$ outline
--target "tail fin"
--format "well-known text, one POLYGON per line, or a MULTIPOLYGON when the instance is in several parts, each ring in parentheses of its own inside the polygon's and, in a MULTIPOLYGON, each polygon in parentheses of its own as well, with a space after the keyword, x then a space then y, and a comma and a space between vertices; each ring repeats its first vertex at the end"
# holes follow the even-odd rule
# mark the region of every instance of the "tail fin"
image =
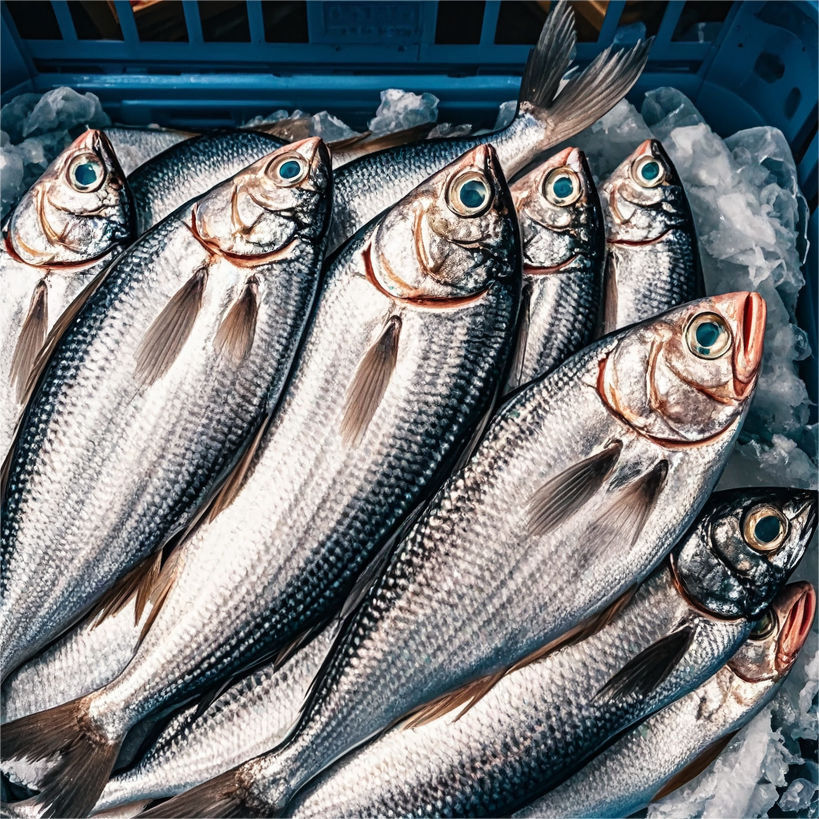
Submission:
POLYGON ((546 144, 544 149, 558 144, 590 126, 615 106, 629 91, 638 79, 646 65, 653 38, 639 42, 630 50, 623 49, 612 54, 611 47, 605 50, 578 76, 571 78, 545 110, 546 144))
POLYGON ((4 725, 0 739, 0 756, 5 759, 24 759, 34 761, 54 758, 54 765, 43 779, 41 793, 30 801, 40 809, 40 817, 83 817, 89 815, 111 773, 122 739, 111 740, 94 727, 88 714, 89 697, 84 697, 48 710, 27 716, 4 725))
POLYGON ((268 815, 256 812, 245 803, 246 791, 240 780, 239 774, 240 768, 235 768, 157 805, 140 815, 140 819, 160 817, 166 818, 177 817, 249 817, 268 815))

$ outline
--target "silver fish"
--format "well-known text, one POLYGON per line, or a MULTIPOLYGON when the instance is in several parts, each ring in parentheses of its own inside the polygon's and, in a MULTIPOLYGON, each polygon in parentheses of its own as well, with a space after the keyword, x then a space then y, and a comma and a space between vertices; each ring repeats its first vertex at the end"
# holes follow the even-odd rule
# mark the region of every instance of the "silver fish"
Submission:
POLYGON ((520 293, 520 241, 511 197, 491 146, 479 146, 437 174, 358 234, 326 269, 324 283, 290 383, 268 428, 261 434, 242 474, 183 545, 176 548, 158 578, 149 628, 132 662, 113 683, 82 699, 3 727, 3 756, 38 755, 69 747, 38 800, 49 812, 78 816, 93 808, 123 737, 130 727, 164 705, 187 698, 275 652, 339 610, 359 573, 417 504, 440 484, 467 439, 494 399, 513 343, 520 293))
POLYGON ((111 145, 100 131, 89 130, 79 137, 56 158, 18 204, 3 226, 3 243, 0 249, 0 443, 0 460, 6 457, 27 396, 27 387, 33 366, 49 332, 69 305, 122 250, 136 236, 131 194, 111 145))
POLYGON ((127 665, 136 649, 141 631, 152 607, 150 600, 146 604, 140 617, 136 618, 136 598, 132 597, 122 609, 107 617, 99 613, 87 618, 7 677, 2 686, 2 723, 53 707, 89 693, 114 679, 127 665))
POLYGON ((816 594, 810 583, 800 582, 786 587, 772 604, 770 612, 757 625, 749 638, 726 665, 698 689, 654 715, 620 739, 567 781, 516 815, 528 819, 596 818, 629 816, 680 787, 709 766, 738 731, 763 709, 779 691, 808 635, 816 607, 816 594))
POLYGON ((340 622, 336 620, 280 667, 272 663, 237 682, 200 714, 197 705, 190 706, 170 722, 137 765, 114 777, 108 782, 94 810, 94 814, 131 803, 174 796, 235 766, 273 747, 282 740, 295 721, 307 690, 329 651, 339 630, 340 622))
POLYGON ((196 135, 197 133, 167 128, 122 126, 111 126, 103 129, 116 154, 124 173, 128 175, 149 160, 171 147, 196 135))
MULTIPOLYGON (((769 574, 767 606, 779 589, 773 581, 794 568, 815 531, 816 494, 782 489, 713 495, 682 542, 684 549, 703 555, 703 565, 713 570, 713 600, 722 589, 720 616, 698 598, 681 593, 677 573, 667 561, 650 576, 631 599, 606 625, 589 637, 533 662, 494 683, 490 691, 467 711, 435 718, 435 707, 419 727, 399 727, 344 760, 314 782, 288 806, 287 815, 299 819, 314 817, 443 816, 505 816, 563 779, 616 734, 704 682, 726 662, 750 632, 759 613, 748 617, 744 600, 737 601, 732 588, 720 582, 723 573, 741 582, 745 577, 743 556, 737 549, 729 559, 720 556, 733 540, 743 540, 742 518, 765 505, 787 524, 778 559, 769 574)), ((773 553, 755 540, 744 548, 763 562, 773 553)))
POLYGON ((650 139, 643 142, 612 174, 600 187, 599 191, 607 222, 607 249, 603 332, 607 333, 651 317, 704 294, 704 287, 694 224, 686 194, 673 164, 659 141, 650 139))
POLYGON ((415 709, 474 680, 503 672, 537 649, 577 628, 646 577, 689 525, 715 484, 744 420, 761 361, 766 305, 758 294, 742 292, 700 300, 590 345, 549 375, 527 387, 501 409, 472 458, 447 483, 394 552, 387 567, 349 623, 318 679, 295 732, 275 751, 190 791, 201 815, 218 815, 256 803, 279 812, 295 792, 335 759, 415 709), (694 343, 695 327, 707 320, 719 327, 719 341, 707 355, 694 343))
POLYGON ((613 53, 607 48, 578 76, 574 77, 557 93, 564 74, 569 67, 575 42, 574 17, 569 3, 554 4, 524 71, 517 114, 511 124, 501 131, 475 137, 432 139, 381 151, 345 165, 336 175, 336 196, 328 250, 338 247, 372 218, 397 201, 425 179, 466 151, 480 144, 491 144, 496 150, 505 175, 510 178, 539 155, 594 123, 622 99, 639 77, 646 63, 651 41, 638 43, 631 50, 613 53))
POLYGON ((590 342, 598 325, 602 291, 602 277, 605 252, 605 232, 597 192, 584 154, 577 149, 566 148, 513 184, 511 190, 520 224, 523 247, 523 291, 520 328, 515 356, 507 384, 508 392, 549 371, 590 342))
MULTIPOLYGON (((0 665, 4 676, 81 617, 111 585, 168 541, 193 515, 278 399, 316 293, 331 195, 329 155, 318 138, 281 149, 180 211, 137 242, 112 267, 59 342, 26 413, 12 455, 2 514, 2 600, 0 604, 0 665)), ((152 557, 131 578, 137 584, 158 568, 152 557)))
POLYGON ((230 129, 196 136, 178 143, 138 167, 129 177, 136 213, 138 234, 144 233, 182 205, 201 195, 284 145, 283 140, 259 132, 230 129))

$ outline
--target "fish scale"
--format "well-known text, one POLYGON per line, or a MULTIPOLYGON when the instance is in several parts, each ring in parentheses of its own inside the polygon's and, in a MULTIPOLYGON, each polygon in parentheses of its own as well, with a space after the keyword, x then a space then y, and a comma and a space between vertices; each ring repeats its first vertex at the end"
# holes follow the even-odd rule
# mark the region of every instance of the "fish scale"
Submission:
MULTIPOLYGON (((327 213, 324 196, 317 188, 305 199, 316 219, 293 244, 287 257, 244 267, 208 252, 190 230, 190 209, 183 210, 155 228, 118 260, 61 340, 27 415, 15 453, 3 509, 3 618, 4 670, 8 670, 59 633, 87 609, 102 592, 189 520, 224 468, 228 467, 281 389, 312 302, 321 258, 321 227, 327 213), (190 334, 170 369, 156 382, 146 385, 136 378, 136 353, 157 316, 202 264, 208 271, 204 294, 190 334), (213 350, 217 329, 252 273, 258 281, 258 308, 251 350, 240 365, 213 350)), ((330 161, 325 150, 318 161, 325 183, 330 161)))

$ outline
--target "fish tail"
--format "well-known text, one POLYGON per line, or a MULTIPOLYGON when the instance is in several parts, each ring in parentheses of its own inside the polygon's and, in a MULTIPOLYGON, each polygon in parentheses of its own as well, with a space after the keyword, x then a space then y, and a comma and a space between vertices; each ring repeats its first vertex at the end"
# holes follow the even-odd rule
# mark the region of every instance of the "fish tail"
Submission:
POLYGON ((41 793, 32 799, 32 805, 38 807, 40 817, 84 817, 90 814, 112 771, 123 737, 111 739, 94 725, 89 714, 90 697, 84 697, 42 712, 24 717, 4 725, 0 739, 0 757, 9 760, 15 759, 35 761, 54 758, 55 763, 42 780, 41 793))
POLYGON ((573 13, 567 1, 557 4, 547 19, 538 42, 529 56, 522 80, 519 102, 543 123, 545 131, 545 150, 566 140, 592 124, 614 107, 628 92, 640 76, 646 64, 653 38, 639 42, 631 50, 623 49, 613 53, 608 47, 579 75, 568 80, 564 88, 558 92, 562 78, 569 66, 576 38, 573 13))
POLYGON ((241 780, 241 767, 237 767, 157 805, 141 814, 140 817, 150 818, 163 817, 250 817, 277 814, 268 812, 257 812, 252 806, 247 804, 247 792, 241 780))

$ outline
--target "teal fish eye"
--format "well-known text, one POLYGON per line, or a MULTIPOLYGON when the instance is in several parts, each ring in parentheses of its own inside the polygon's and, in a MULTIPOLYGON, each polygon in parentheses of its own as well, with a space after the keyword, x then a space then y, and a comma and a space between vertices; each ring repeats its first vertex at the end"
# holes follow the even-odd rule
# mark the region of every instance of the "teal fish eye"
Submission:
POLYGON ((83 187, 90 187, 98 180, 99 174, 99 169, 93 162, 84 162, 77 165, 74 169, 74 177, 77 183, 83 187))
POLYGON ((640 171, 643 178, 647 181, 654 181, 660 175, 660 165, 655 161, 648 161, 641 166, 640 171))
POLYGON ((757 521, 754 527, 754 534, 757 540, 762 543, 770 543, 780 536, 781 530, 781 522, 777 516, 769 515, 761 518, 757 521))
POLYGON ((572 180, 567 176, 559 176, 554 182, 552 188, 554 194, 557 198, 562 199, 568 198, 573 192, 574 188, 572 180))
POLYGON ((720 326, 713 322, 703 322, 697 326, 695 333, 698 345, 707 351, 714 346, 720 338, 723 331, 720 326))
POLYGON ((462 205, 469 210, 477 209, 483 206, 487 200, 488 196, 488 189, 486 185, 483 181, 476 179, 471 179, 463 184, 458 191, 458 196, 462 205))
POLYGON ((301 165, 295 160, 288 160, 279 167, 279 174, 282 179, 289 180, 298 176, 301 171, 301 165))

